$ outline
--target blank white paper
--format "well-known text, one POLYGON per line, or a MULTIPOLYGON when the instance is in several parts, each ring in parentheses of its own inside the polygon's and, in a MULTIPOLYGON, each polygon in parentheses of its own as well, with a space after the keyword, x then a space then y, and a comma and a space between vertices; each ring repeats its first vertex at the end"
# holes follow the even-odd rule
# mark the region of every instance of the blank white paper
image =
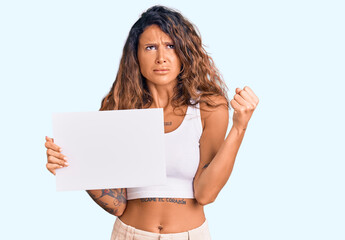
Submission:
POLYGON ((162 108, 154 109, 140 109, 86 112, 53 113, 53 132, 54 142, 62 148, 62 152, 68 159, 69 166, 56 170, 56 187, 57 191, 72 190, 83 190, 117 188, 140 187, 166 184, 166 171, 165 156, 164 133, 164 117, 162 108))

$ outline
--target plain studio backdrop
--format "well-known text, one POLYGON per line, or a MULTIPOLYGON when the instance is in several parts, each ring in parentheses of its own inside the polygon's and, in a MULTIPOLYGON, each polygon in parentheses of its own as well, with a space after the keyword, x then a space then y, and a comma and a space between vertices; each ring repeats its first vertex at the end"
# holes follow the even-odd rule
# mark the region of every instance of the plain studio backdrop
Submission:
MULTIPOLYGON (((0 89, 1 117, 0 132, 1 154, 1 224, 0 239, 109 239, 115 218, 96 205, 85 191, 55 192, 55 177, 46 170, 46 151, 44 144, 46 135, 52 137, 52 112, 67 112, 98 111, 102 99, 109 90, 115 78, 125 40, 131 27, 143 11, 156 4, 161 4, 177 9, 198 27, 207 50, 213 58, 228 85, 230 99, 234 96, 236 87, 250 86, 259 98, 260 102, 251 119, 230 179, 213 203, 204 208, 214 240, 229 239, 243 240, 258 239, 270 240, 297 239, 345 239, 345 193, 344 117, 345 45, 345 6, 343 1, 328 0, 318 1, 297 0, 281 1, 185 1, 43 1, 34 0, 30 1, 0 1, 0 89)), ((232 116, 231 110, 229 128, 232 116)))

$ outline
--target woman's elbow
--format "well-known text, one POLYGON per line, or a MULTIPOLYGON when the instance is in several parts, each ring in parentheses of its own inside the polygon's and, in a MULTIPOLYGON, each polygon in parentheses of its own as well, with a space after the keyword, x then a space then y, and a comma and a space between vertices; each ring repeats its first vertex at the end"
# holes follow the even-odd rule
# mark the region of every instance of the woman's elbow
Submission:
POLYGON ((216 198, 211 196, 204 195, 202 196, 195 194, 196 201, 201 205, 204 206, 213 202, 214 202, 216 198))
POLYGON ((120 204, 122 205, 118 207, 112 214, 118 217, 122 216, 125 211, 127 205, 126 203, 122 203, 124 204, 120 204))
POLYGON ((117 217, 118 217, 122 216, 124 211, 118 211, 118 209, 116 210, 115 211, 113 215, 117 217))

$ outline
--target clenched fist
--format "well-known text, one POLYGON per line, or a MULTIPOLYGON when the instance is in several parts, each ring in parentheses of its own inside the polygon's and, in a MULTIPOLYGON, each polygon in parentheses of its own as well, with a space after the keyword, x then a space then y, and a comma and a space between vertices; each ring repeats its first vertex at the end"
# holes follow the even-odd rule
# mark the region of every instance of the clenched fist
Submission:
POLYGON ((233 127, 234 127, 240 130, 245 130, 247 127, 249 121, 255 109, 259 102, 258 98, 251 89, 247 86, 246 85, 243 89, 237 88, 236 88, 234 97, 230 102, 231 105, 234 110, 233 119, 233 127))

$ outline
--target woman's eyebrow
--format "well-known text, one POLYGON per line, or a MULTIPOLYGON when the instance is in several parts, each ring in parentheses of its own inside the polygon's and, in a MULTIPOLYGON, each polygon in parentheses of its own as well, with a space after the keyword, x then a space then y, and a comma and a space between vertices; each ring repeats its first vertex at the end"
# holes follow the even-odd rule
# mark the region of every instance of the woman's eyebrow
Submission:
MULTIPOLYGON (((147 45, 158 45, 158 43, 152 42, 149 42, 142 44, 146 46, 147 45)), ((175 44, 171 41, 165 41, 167 42, 163 42, 163 44, 167 45, 171 45, 175 44)))
POLYGON ((145 47, 147 45, 157 45, 157 43, 152 43, 148 42, 150 43, 144 43, 145 47))

